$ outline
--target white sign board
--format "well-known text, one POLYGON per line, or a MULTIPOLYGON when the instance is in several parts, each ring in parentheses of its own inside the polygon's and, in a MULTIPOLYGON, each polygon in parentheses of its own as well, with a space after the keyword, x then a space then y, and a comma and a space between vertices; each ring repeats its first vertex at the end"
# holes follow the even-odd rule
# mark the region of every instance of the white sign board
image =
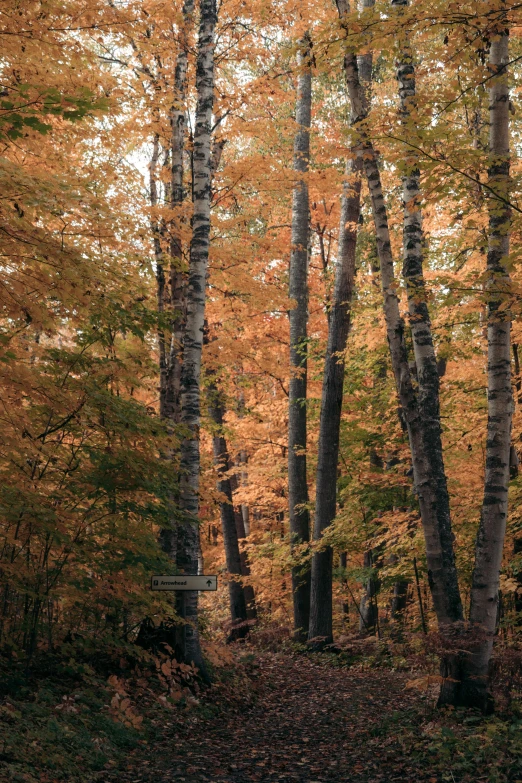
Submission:
POLYGON ((217 591, 217 575, 178 575, 176 576, 153 576, 151 579, 151 589, 154 591, 217 591))

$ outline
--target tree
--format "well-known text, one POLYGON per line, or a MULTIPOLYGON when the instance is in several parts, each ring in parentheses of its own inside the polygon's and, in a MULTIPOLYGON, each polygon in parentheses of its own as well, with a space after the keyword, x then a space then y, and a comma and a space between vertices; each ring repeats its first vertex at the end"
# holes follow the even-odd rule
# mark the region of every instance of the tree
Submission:
POLYGON ((489 668, 498 616, 499 580, 507 518, 512 415, 513 407, 510 350, 510 280, 508 262, 511 216, 509 105, 508 67, 509 59, 509 30, 503 3, 499 3, 490 28, 489 144, 488 197, 489 227, 485 293, 488 311, 487 339, 488 349, 488 417, 485 462, 484 494, 477 540, 471 593, 470 622, 480 638, 462 658, 461 681, 458 687, 458 703, 490 711, 493 705, 489 687, 489 668))
POLYGON ((213 380, 207 386, 209 411, 216 428, 213 438, 213 454, 218 476, 218 491, 222 497, 220 503, 220 512, 227 571, 231 577, 228 581, 231 625, 228 639, 232 641, 246 636, 248 632, 247 618, 247 607, 245 593, 240 579, 235 580, 234 575, 241 576, 243 571, 241 559, 231 483, 229 472, 231 468, 227 443, 223 430, 225 411, 222 396, 213 380))
MULTIPOLYGON (((316 488, 316 503, 314 527, 314 541, 320 541, 324 531, 332 522, 336 514, 337 484, 337 467, 339 455, 339 439, 345 368, 344 356, 351 322, 351 310, 355 273, 357 234, 360 211, 361 177, 363 162, 360 149, 354 146, 351 151, 352 157, 347 166, 346 179, 341 204, 338 256, 336 264, 335 280, 328 325, 328 339, 324 367, 319 435, 316 488)), ((332 573, 333 553, 330 546, 318 548, 314 554, 312 562, 311 605, 308 640, 316 647, 332 641, 332 573)), ((344 64, 347 81, 351 78, 353 70, 357 71, 357 57, 350 49, 345 56, 344 64)), ((366 111, 369 96, 362 90, 360 94, 361 107, 352 107, 352 123, 358 122, 359 110, 366 111)), ((340 14, 343 19, 348 11, 348 7, 339 3, 340 14)))
MULTIPOLYGON (((289 525, 292 547, 308 544, 310 534, 309 523, 307 463, 306 459, 307 439, 307 349, 309 218, 309 202, 307 181, 299 178, 294 189, 292 211, 292 247, 290 259, 289 286, 289 295, 296 303, 289 312, 290 326, 290 373, 288 403, 288 473, 289 525)), ((297 129, 294 144, 294 168, 297 174, 306 174, 309 167, 312 90, 311 39, 307 33, 299 43, 296 112, 297 129)), ((307 639, 310 610, 310 569, 307 561, 304 566, 298 564, 292 568, 292 586, 294 610, 294 626, 296 639, 303 641, 307 639)))
MULTIPOLYGON (((187 297, 187 312, 183 348, 183 361, 181 377, 181 421, 190 434, 181 442, 180 508, 184 515, 178 539, 178 561, 186 574, 197 574, 199 547, 199 498, 200 442, 199 438, 201 362, 205 313, 205 294, 210 238, 211 166, 211 139, 214 92, 214 40, 217 15, 215 0, 201 0, 196 77, 197 101, 193 156, 194 202, 187 297)), ((186 591, 183 595, 182 615, 185 620, 183 650, 186 659, 194 662, 205 677, 205 669, 200 647, 198 623, 198 592, 186 591)))

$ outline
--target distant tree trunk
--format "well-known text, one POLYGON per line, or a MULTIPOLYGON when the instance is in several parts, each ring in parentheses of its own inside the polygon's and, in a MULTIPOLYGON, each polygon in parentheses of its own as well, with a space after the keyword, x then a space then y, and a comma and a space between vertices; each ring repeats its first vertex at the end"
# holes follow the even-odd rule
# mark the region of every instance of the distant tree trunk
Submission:
POLYGON ((394 583, 391 605, 391 616, 393 621, 398 624, 402 624, 404 619, 404 612, 407 606, 408 590, 409 584, 407 580, 399 580, 394 583))
MULTIPOLYGON (((220 502, 220 511, 227 570, 229 574, 241 576, 242 572, 241 560, 233 501, 231 482, 229 475, 230 465, 228 450, 226 440, 223 434, 224 412, 222 398, 215 384, 211 383, 208 388, 208 395, 209 413, 217 429, 213 437, 213 455, 218 474, 218 491, 225 497, 220 502)), ((229 641, 245 637, 248 632, 246 599, 241 581, 235 581, 232 577, 229 581, 229 592, 231 623, 231 630, 229 636, 229 641)))
MULTIPOLYGON (((240 479, 240 483, 243 487, 248 485, 248 474, 247 470, 248 460, 248 455, 246 450, 242 449, 239 453, 239 463, 241 466, 240 479)), ((243 521, 244 531, 243 537, 248 537, 250 534, 250 514, 248 504, 243 503, 241 506, 241 513, 243 521)), ((244 412, 245 404, 243 391, 241 390, 238 403, 238 415, 240 419, 244 417, 244 412)))
MULTIPOLYGON (((377 629, 378 619, 378 607, 377 602, 378 582, 373 574, 366 579, 363 588, 363 593, 361 597, 359 611, 359 631, 362 633, 375 633, 377 629)), ((364 568, 370 569, 374 566, 372 549, 364 552, 364 558, 363 562, 364 568)))
POLYGON ((508 66, 509 58, 507 20, 501 17, 491 33, 489 62, 490 72, 497 75, 489 81, 489 109, 490 117, 488 186, 489 231, 486 292, 488 311, 488 415, 484 493, 481 518, 477 537, 475 563, 471 593, 470 622, 479 635, 479 641, 472 646, 471 654, 464 657, 462 682, 458 696, 458 704, 477 707, 486 712, 493 708, 492 697, 488 691, 490 662, 496 628, 499 593, 499 579, 506 525, 508 504, 509 464, 513 402, 512 398, 510 356, 510 312, 506 305, 510 296, 510 281, 507 265, 511 211, 509 204, 510 187, 509 110, 508 66))
MULTIPOLYGON (((354 157, 347 166, 346 177, 342 199, 338 254, 328 329, 328 338, 323 377, 316 485, 316 503, 313 538, 318 542, 336 514, 337 471, 345 360, 344 356, 350 325, 350 315, 355 273, 357 230, 359 220, 362 162, 359 150, 354 149, 354 157)), ((332 642, 332 576, 333 554, 331 547, 325 547, 314 554, 312 561, 311 600, 308 640, 312 647, 319 648, 332 642)), ((357 69, 357 57, 351 52, 345 56, 346 79, 352 74, 346 63, 353 61, 357 69)), ((365 108, 368 100, 363 92, 362 103, 365 108)), ((358 113, 353 112, 353 121, 357 121, 358 113)))
MULTIPOLYGON (((291 252, 289 278, 289 294, 296 304, 289 312, 290 328, 290 371, 289 394, 288 449, 288 478, 290 539, 292 548, 309 541, 310 529, 307 476, 307 409, 306 405, 307 389, 308 258, 309 228, 309 207, 308 186, 306 180, 298 179, 293 192, 291 252)), ((311 40, 306 34, 301 42, 298 57, 298 69, 296 116, 297 129, 294 144, 294 170, 298 177, 309 169, 312 79, 311 74, 311 40)), ((310 605, 310 568, 309 563, 292 567, 292 583, 295 639, 305 642, 308 632, 310 605)))
MULTIPOLYGON (((247 620, 254 621, 257 619, 257 613, 254 588, 249 584, 244 584, 243 589, 246 603, 247 615, 247 620)), ((246 538, 246 534, 243 516, 239 509, 235 513, 237 535, 239 541, 246 538)), ((248 577, 251 572, 247 552, 240 548, 241 574, 248 577)))
MULTIPOLYGON (((340 552, 340 568, 343 569, 343 574, 341 578, 341 584, 346 587, 347 583, 346 573, 347 563, 347 552, 340 552)), ((349 618, 349 603, 343 599, 342 603, 343 625, 349 618)))
MULTIPOLYGON (((200 0, 200 20, 196 74, 197 105, 196 110, 193 157, 194 179, 194 205, 187 299, 187 311, 183 350, 183 362, 181 378, 181 420, 190 434, 183 441, 181 447, 180 505, 184 517, 181 526, 183 533, 183 559, 184 573, 197 574, 199 530, 198 511, 199 507, 200 442, 199 437, 201 360, 205 311, 205 292, 210 240, 211 164, 211 135, 214 94, 214 40, 217 15, 215 0, 200 0)), ((198 593, 190 591, 183 593, 183 607, 185 620, 183 646, 185 659, 193 661, 205 677, 206 673, 200 647, 198 621, 198 593)))

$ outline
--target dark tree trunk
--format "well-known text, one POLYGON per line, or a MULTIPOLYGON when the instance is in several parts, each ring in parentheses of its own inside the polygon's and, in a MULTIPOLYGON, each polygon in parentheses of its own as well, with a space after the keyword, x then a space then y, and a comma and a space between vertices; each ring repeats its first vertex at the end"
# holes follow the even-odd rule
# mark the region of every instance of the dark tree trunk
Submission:
MULTIPOLYGON (((341 578, 341 583, 343 586, 347 585, 346 571, 347 565, 347 552, 340 552, 340 567, 344 572, 341 578)), ((342 606, 343 622, 343 626, 345 622, 349 617, 349 603, 343 599, 342 606)))
MULTIPOLYGON (((313 536, 315 541, 320 541, 324 531, 334 520, 336 511, 337 470, 345 362, 344 357, 350 325, 350 316, 355 274, 357 227, 359 222, 362 161, 359 149, 353 149, 354 157, 347 167, 345 184, 341 204, 338 256, 336 264, 335 280, 330 313, 322 392, 316 485, 316 504, 313 536)), ((333 554, 330 547, 325 547, 315 553, 312 560, 311 602, 308 639, 311 646, 319 648, 333 641, 332 628, 332 576, 333 554)), ((357 59, 351 51, 345 58, 345 70, 347 81, 351 75, 351 62, 357 68, 357 59)), ((367 97, 363 92, 362 99, 363 108, 367 106, 367 97)), ((353 112, 352 122, 357 122, 357 112, 353 112)))
MULTIPOLYGON (((355 257, 358 221, 360 209, 361 161, 357 157, 350 167, 351 181, 347 182, 342 200, 340 238, 335 280, 330 316, 323 382, 318 453, 314 540, 320 540, 324 531, 332 522, 336 514, 337 467, 345 364, 344 357, 350 324, 350 312, 355 272, 355 257)), ((326 547, 314 554, 312 561, 311 607, 308 639, 313 646, 319 647, 332 642, 332 572, 333 554, 330 547, 326 547)))
MULTIPOLYGON (((309 210, 308 186, 305 180, 299 179, 294 187, 292 214, 292 244, 289 279, 289 295, 295 302, 295 306, 289 311, 290 329, 290 365, 288 443, 288 478, 290 539, 292 549, 309 541, 310 531, 308 502, 307 467, 306 449, 307 445, 307 348, 309 210)), ((311 43, 307 34, 300 43, 298 58, 298 73, 296 115, 297 129, 294 144, 294 170, 298 176, 308 171, 310 151, 311 97, 311 43)), ((292 567, 292 583, 295 639, 305 642, 308 632, 310 605, 310 567, 308 561, 292 567)))
MULTIPOLYGON (((372 634, 376 633, 378 625, 378 610, 377 599, 379 584, 376 577, 373 573, 366 580, 363 586, 363 593, 361 597, 359 609, 359 631, 362 633, 368 633, 372 634)), ((364 555, 364 559, 363 564, 366 569, 374 569, 373 550, 368 550, 364 555)))
POLYGON ((248 633, 246 600, 242 583, 233 579, 233 575, 242 576, 241 556, 239 547, 231 484, 229 476, 230 464, 227 444, 223 432, 224 407, 221 396, 216 386, 212 382, 208 389, 208 402, 209 412, 216 428, 213 438, 213 450, 214 460, 218 474, 218 491, 222 494, 223 498, 220 503, 220 511, 227 570, 232 577, 229 581, 229 591, 231 626, 229 641, 244 637, 248 633))
MULTIPOLYGON (((256 622, 257 618, 257 612, 255 600, 255 594, 253 586, 249 584, 244 584, 243 589, 245 598, 247 614, 247 620, 256 622)), ((235 516, 237 535, 239 541, 246 538, 246 533, 243 514, 241 510, 235 510, 235 516)), ((250 577, 250 566, 247 552, 240 547, 241 572, 242 576, 250 577)))

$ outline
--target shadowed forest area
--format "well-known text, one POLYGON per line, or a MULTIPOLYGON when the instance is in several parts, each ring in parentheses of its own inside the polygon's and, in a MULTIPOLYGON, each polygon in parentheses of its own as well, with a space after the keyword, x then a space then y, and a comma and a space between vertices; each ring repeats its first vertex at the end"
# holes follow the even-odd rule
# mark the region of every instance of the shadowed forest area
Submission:
POLYGON ((520 783, 522 779, 522 380, 521 165, 522 7, 510 0, 6 0, 0 11, 0 780, 33 783, 250 783, 520 783))

